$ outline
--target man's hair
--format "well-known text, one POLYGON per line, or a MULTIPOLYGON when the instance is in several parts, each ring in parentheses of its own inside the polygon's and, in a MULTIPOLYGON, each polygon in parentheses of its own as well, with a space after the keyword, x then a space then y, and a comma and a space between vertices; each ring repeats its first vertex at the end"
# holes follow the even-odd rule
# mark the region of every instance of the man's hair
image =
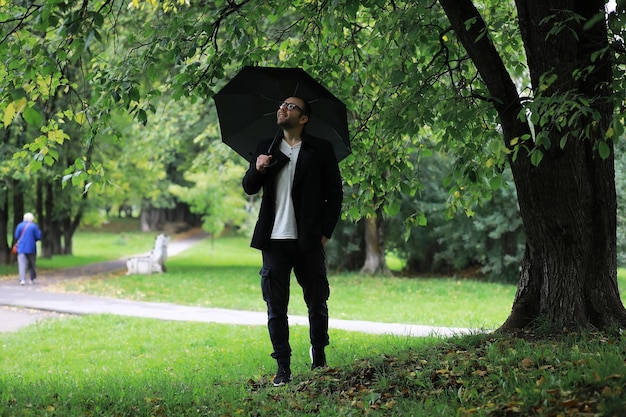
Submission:
POLYGON ((311 114, 311 107, 308 101, 303 98, 298 96, 293 96, 296 98, 300 99, 304 104, 302 109, 302 113, 308 116, 310 120, 311 114))
POLYGON ((34 215, 32 213, 28 212, 24 214, 23 219, 25 221, 33 222, 34 220, 34 215))

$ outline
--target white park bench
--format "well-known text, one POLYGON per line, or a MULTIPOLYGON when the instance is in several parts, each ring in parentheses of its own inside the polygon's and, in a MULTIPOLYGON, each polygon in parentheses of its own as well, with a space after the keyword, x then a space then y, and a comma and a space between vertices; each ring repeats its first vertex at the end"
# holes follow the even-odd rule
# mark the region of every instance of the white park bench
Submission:
POLYGON ((127 264, 127 271, 126 275, 137 274, 148 274, 165 272, 165 262, 167 258, 167 248, 170 238, 164 234, 159 234, 155 240, 154 247, 149 254, 136 256, 128 259, 127 264))

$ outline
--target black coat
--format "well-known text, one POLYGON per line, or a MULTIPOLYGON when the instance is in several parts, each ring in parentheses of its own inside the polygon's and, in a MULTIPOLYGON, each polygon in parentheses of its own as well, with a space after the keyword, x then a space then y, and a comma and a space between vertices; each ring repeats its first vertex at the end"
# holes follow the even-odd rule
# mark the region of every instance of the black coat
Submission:
MULTIPOLYGON (((304 134, 297 162, 292 191, 292 197, 297 225, 299 246, 303 250, 311 250, 319 248, 322 236, 331 237, 340 215, 343 197, 342 182, 332 143, 304 134)), ((259 142, 255 155, 242 181, 243 190, 249 195, 257 194, 263 188, 263 194, 259 215, 250 246, 259 249, 267 249, 274 223, 275 212, 276 174, 288 163, 288 158, 279 151, 279 146, 275 146, 272 155, 276 165, 270 167, 263 173, 256 171, 256 156, 265 153, 271 143, 271 139, 259 142)))

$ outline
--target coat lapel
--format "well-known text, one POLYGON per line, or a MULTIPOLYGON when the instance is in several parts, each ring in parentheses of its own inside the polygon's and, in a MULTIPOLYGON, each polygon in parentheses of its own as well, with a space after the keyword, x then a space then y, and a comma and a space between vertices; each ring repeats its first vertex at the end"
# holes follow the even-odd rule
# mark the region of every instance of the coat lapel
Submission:
POLYGON ((295 187, 302 179, 305 172, 307 172, 308 166, 310 164, 315 148, 305 139, 299 154, 295 172, 293 186, 295 187))

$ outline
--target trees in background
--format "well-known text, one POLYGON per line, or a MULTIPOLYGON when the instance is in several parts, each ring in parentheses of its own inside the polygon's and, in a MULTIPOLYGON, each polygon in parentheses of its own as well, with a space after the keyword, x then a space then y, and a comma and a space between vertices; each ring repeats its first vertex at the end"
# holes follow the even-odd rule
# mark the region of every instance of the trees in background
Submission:
MULTIPOLYGON (((2 160, 2 205, 4 236, 12 234, 11 225, 17 224, 26 210, 34 212, 43 232, 42 255, 72 254, 72 235, 83 220, 95 224, 103 220, 100 213, 118 209, 127 213, 140 212, 143 230, 161 228, 165 222, 197 222, 188 207, 169 192, 169 185, 181 183, 183 172, 197 152, 192 139, 207 123, 201 111, 183 107, 186 100, 175 102, 162 94, 167 64, 142 73, 138 79, 128 80, 124 74, 125 62, 119 48, 133 48, 133 25, 150 17, 123 9, 107 9, 107 3, 85 4, 75 8, 68 4, 15 2, 0 4, 0 19, 3 23, 0 38, 2 89, 3 152, 8 156, 2 160), (141 96, 151 96, 153 103, 145 105, 158 117, 167 112, 158 124, 147 125, 147 114, 145 108, 137 108, 135 100, 141 96), (101 75, 116 67, 109 76, 118 81, 105 82, 101 75), (114 25, 104 21, 111 16, 117 21, 114 25), (104 33, 110 42, 102 38, 104 33)), ((3 262, 9 261, 9 243, 2 237, 0 246, 3 262)))
MULTIPOLYGON (((423 276, 461 274, 501 282, 515 283, 519 277, 519 270, 525 247, 525 237, 519 212, 515 188, 510 171, 506 169, 503 173, 503 186, 494 191, 492 198, 476 208, 472 216, 460 215, 449 217, 447 199, 449 194, 444 185, 445 178, 452 169, 450 158, 436 153, 419 163, 415 175, 421 178, 423 185, 416 195, 404 195, 397 216, 385 218, 381 227, 384 231, 384 244, 387 250, 404 260, 404 267, 400 273, 407 276, 423 276), (427 220, 425 225, 408 229, 404 227, 405 218, 421 212, 427 220)), ((342 221, 338 226, 338 231, 327 248, 327 255, 330 267, 337 270, 361 270, 364 260, 364 225, 361 221, 356 227, 351 221, 342 221)))
MULTIPOLYGON (((449 158, 451 170, 443 181, 449 191, 445 210, 471 215, 501 190, 507 165, 515 183, 527 245, 512 313, 502 329, 511 330, 544 322, 555 328, 626 325, 626 315, 617 290, 616 198, 613 141, 624 134, 624 9, 606 15, 603 1, 476 1, 390 2, 373 0, 344 2, 266 1, 163 2, 135 0, 128 5, 115 1, 51 2, 0 4, 3 89, 0 109, 6 130, 23 124, 36 133, 14 159, 33 174, 56 164, 65 141, 78 141, 82 157, 68 160, 63 173, 84 191, 98 189, 107 177, 98 178, 105 166, 94 154, 97 145, 114 139, 133 140, 115 133, 113 118, 121 109, 142 124, 158 120, 157 106, 163 94, 207 106, 220 85, 244 64, 300 66, 312 73, 347 103, 352 119, 354 153, 341 164, 349 191, 345 211, 351 219, 368 219, 361 225, 371 240, 381 235, 379 225, 401 213, 405 198, 419 199, 426 185, 420 170, 424 159, 439 152, 449 158), (82 133, 70 136, 64 125, 75 125, 82 133)), ((424 211, 419 209, 403 217, 408 236, 414 227, 429 223, 424 211)), ((12 132, 8 139, 19 149, 18 135, 12 132)), ((189 178, 204 181, 198 171, 189 178)))
POLYGON ((448 194, 443 185, 445 177, 450 170, 450 161, 444 156, 436 154, 422 163, 420 173, 425 185, 417 198, 404 197, 399 217, 388 220, 387 231, 387 239, 392 249, 406 261, 406 272, 414 274, 434 273, 439 275, 459 272, 479 276, 502 282, 516 282, 524 248, 525 238, 510 170, 503 171, 503 186, 494 192, 492 198, 476 208, 471 217, 463 215, 449 218, 447 214, 446 198, 448 194), (401 219, 410 213, 423 212, 428 220, 427 225, 417 228, 412 228, 408 239, 402 234, 401 219))

